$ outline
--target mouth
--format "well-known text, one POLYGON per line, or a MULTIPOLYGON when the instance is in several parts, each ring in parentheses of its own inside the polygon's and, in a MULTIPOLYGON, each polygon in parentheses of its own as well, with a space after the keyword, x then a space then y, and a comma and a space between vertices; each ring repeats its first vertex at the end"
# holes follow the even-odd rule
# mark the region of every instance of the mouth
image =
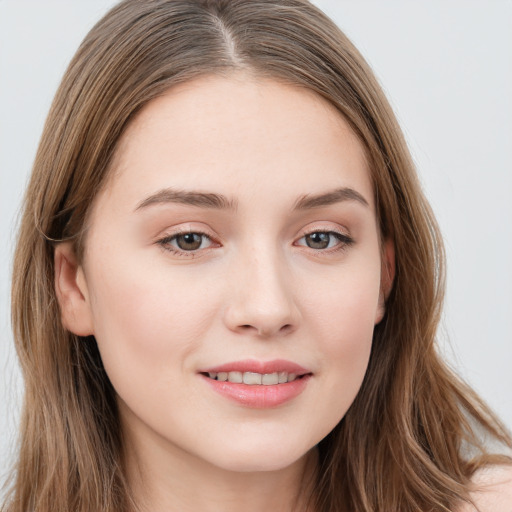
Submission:
POLYGON ((283 360, 278 360, 266 362, 249 360, 230 363, 200 371, 199 373, 206 383, 210 384, 210 388, 221 395, 246 407, 257 408, 273 408, 284 404, 299 396, 306 388, 313 373, 294 363, 283 360))
POLYGON ((230 371, 228 372, 209 372, 201 373, 205 376, 216 381, 252 385, 259 385, 268 386, 288 383, 303 378, 307 374, 298 375, 295 373, 283 371, 270 373, 245 372, 235 371, 230 371))

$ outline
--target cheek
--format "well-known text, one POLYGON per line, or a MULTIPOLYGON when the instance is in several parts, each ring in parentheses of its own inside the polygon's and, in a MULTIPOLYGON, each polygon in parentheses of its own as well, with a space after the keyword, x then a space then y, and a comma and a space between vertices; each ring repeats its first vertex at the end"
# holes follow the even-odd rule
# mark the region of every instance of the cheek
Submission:
POLYGON ((378 307, 380 270, 376 267, 374 272, 364 271, 360 272, 354 271, 339 279, 315 299, 310 294, 309 315, 310 335, 315 335, 318 356, 321 361, 320 367, 323 371, 325 402, 319 401, 317 413, 326 415, 328 423, 332 429, 344 415, 357 395, 365 375, 371 351, 376 312, 378 307), (329 402, 330 407, 322 409, 329 402))
POLYGON ((309 289, 306 294, 306 285, 300 294, 306 298, 303 304, 303 309, 308 317, 305 324, 311 326, 318 333, 318 337, 326 354, 348 353, 356 355, 360 351, 364 351, 363 347, 371 343, 377 313, 380 290, 380 267, 377 259, 373 259, 368 262, 364 260, 359 264, 348 267, 342 271, 338 271, 329 277, 325 276, 322 281, 323 286, 316 290, 309 289))
POLYGON ((128 376, 136 382, 138 376, 153 382, 155 375, 167 376, 163 380, 170 380, 176 373, 176 365, 197 348, 211 324, 216 307, 216 300, 209 288, 201 291, 198 284, 191 286, 191 282, 185 278, 165 272, 165 268, 139 264, 135 261, 124 260, 123 264, 109 265, 108 260, 119 262, 121 258, 104 258, 104 264, 96 266, 96 274, 91 278, 93 293, 91 297, 95 334, 106 370, 113 382, 128 376), (202 301, 196 300, 200 291, 202 301))

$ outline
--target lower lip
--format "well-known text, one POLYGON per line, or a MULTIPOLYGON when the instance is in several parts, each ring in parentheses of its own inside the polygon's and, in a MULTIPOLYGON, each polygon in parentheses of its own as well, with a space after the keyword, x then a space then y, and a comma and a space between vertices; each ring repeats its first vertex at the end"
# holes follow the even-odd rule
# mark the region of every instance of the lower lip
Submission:
POLYGON ((244 406, 263 409, 276 407, 290 401, 302 393, 307 385, 311 375, 306 375, 291 382, 274 385, 249 385, 241 383, 233 383, 226 381, 220 381, 201 375, 202 378, 218 393, 244 406))

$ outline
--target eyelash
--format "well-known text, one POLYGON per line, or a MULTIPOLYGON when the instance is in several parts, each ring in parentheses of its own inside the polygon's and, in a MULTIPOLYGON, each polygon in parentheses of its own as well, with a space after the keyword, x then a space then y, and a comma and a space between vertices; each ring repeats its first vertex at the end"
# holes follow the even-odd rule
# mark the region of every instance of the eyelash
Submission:
POLYGON ((309 236, 325 234, 335 238, 339 242, 334 247, 320 248, 316 248, 310 247, 304 244, 298 244, 298 245, 309 248, 316 252, 327 253, 332 253, 345 250, 349 247, 354 244, 354 239, 347 235, 343 233, 337 231, 324 229, 314 229, 314 230, 304 233, 298 241, 302 240, 309 236))
POLYGON ((179 231, 171 235, 165 237, 159 240, 157 240, 157 244, 161 246, 165 250, 172 253, 174 255, 179 257, 192 258, 196 256, 200 251, 204 251, 209 249, 213 246, 218 245, 211 236, 203 232, 199 231, 187 230, 179 231), (204 239, 210 241, 212 245, 206 248, 200 248, 193 250, 184 250, 177 247, 172 246, 171 243, 181 236, 185 236, 186 235, 199 235, 202 239, 201 246, 203 243, 204 239))
MULTIPOLYGON (((180 231, 156 241, 164 250, 168 251, 179 257, 185 257, 192 258, 199 254, 199 252, 211 249, 215 245, 220 246, 210 235, 200 231, 184 230, 186 231, 180 231), (199 248, 191 250, 183 250, 170 244, 183 235, 196 235, 202 238, 201 245, 203 244, 204 239, 208 240, 212 245, 205 248, 199 248)), ((354 239, 347 235, 333 230, 327 230, 317 229, 304 233, 293 245, 309 248, 317 253, 333 253, 345 250, 349 247, 354 244, 354 239), (337 239, 339 243, 333 247, 321 248, 314 248, 304 244, 297 243, 309 236, 325 234, 337 239)))

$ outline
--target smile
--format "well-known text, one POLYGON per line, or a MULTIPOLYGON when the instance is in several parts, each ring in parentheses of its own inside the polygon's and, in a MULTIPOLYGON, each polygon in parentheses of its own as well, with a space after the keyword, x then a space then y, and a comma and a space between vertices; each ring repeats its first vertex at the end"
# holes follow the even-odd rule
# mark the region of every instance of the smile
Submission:
POLYGON ((265 361, 246 360, 228 363, 220 366, 202 369, 199 374, 209 386, 214 391, 230 401, 246 407, 261 409, 278 407, 293 400, 303 393, 314 374, 298 364, 284 360, 265 361))
POLYGON ((231 371, 229 372, 208 372, 209 378, 215 380, 223 382, 240 383, 248 385, 262 385, 267 386, 287 383, 292 382, 298 378, 303 377, 293 373, 289 373, 284 371, 280 372, 268 373, 263 374, 254 372, 247 372, 231 371))

